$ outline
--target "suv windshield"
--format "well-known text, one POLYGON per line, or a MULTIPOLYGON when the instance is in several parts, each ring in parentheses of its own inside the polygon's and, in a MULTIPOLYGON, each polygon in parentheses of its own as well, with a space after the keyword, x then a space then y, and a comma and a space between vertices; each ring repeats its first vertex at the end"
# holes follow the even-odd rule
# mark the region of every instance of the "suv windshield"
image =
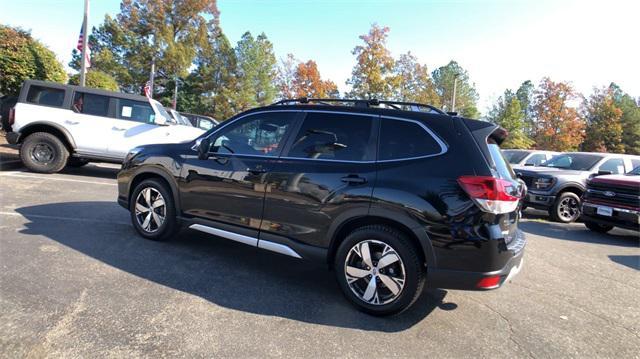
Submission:
POLYGON ((541 165, 541 166, 548 167, 567 169, 573 170, 584 171, 591 169, 598 161, 602 159, 602 156, 597 155, 593 154, 564 154, 556 156, 541 165))
POLYGON ((503 152, 502 150, 503 157, 511 164, 516 164, 522 161, 528 154, 528 152, 524 151, 504 150, 503 152))

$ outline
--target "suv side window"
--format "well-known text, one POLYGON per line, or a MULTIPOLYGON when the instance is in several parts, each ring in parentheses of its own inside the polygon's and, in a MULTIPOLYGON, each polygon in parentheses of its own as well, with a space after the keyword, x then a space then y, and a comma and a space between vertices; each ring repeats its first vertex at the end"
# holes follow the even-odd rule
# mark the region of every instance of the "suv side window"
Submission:
POLYGON ((526 160, 525 164, 534 164, 532 165, 537 166, 539 165, 547 159, 545 154, 541 153, 540 153, 532 155, 529 159, 526 160))
POLYGON ((632 170, 636 168, 640 167, 640 159, 631 159, 632 170))
POLYGON ((374 116, 309 112, 306 117, 300 129, 297 134, 287 157, 349 161, 371 161, 375 158, 374 154, 375 150, 371 140, 374 120, 374 116))
POLYGON ((378 157, 379 160, 390 160, 410 158, 432 155, 440 153, 442 149, 440 145, 430 133, 417 123, 409 121, 387 119, 383 118, 381 123, 380 136, 380 147, 378 157))
POLYGON ((90 94, 89 93, 75 92, 74 99, 71 108, 74 112, 98 116, 107 117, 109 113, 109 106, 110 98, 106 96, 90 94))
POLYGON ((153 109, 149 103, 139 101, 123 99, 118 99, 116 109, 116 116, 118 119, 153 124, 155 117, 155 113, 153 109))
POLYGON ((64 89, 58 89, 32 85, 29 89, 27 95, 26 102, 33 103, 47 106, 60 107, 63 105, 65 93, 64 89))
POLYGON ((224 128, 212 137, 212 151, 219 153, 242 155, 247 155, 266 156, 273 157, 278 155, 284 143, 284 136, 286 132, 293 123, 297 112, 272 112, 251 115, 224 128))
POLYGON ((611 158, 603 163, 599 168, 599 171, 609 171, 613 174, 621 174, 625 173, 624 164, 624 162, 622 158, 611 158))

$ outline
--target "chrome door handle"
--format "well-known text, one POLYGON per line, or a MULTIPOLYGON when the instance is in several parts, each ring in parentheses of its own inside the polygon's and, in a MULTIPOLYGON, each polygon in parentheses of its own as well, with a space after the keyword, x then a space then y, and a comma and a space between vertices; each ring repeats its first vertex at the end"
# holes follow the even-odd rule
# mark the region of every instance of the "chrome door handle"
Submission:
POLYGON ((66 119, 65 124, 74 125, 78 124, 80 122, 76 122, 67 120, 66 119))
POLYGON ((124 131, 127 129, 125 128, 114 127, 116 126, 112 127, 112 130, 119 131, 124 131))

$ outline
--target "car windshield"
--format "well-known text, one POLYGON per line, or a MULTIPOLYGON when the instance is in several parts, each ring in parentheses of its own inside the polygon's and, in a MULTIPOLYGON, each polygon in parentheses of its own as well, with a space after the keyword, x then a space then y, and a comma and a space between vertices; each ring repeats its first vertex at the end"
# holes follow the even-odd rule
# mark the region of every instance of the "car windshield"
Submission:
POLYGON ((557 155, 540 166, 574 170, 583 171, 591 169, 598 161, 602 159, 602 156, 597 155, 593 154, 579 154, 572 153, 568 154, 557 155))
POLYGON ((151 99, 150 98, 149 102, 159 115, 165 118, 167 122, 176 122, 173 118, 159 102, 155 100, 151 99))
POLYGON ((528 152, 524 151, 503 150, 505 151, 502 151, 503 157, 511 164, 517 164, 520 162, 527 156, 528 152))
POLYGON ((640 175, 640 166, 639 166, 635 168, 634 169, 627 173, 627 175, 640 175))

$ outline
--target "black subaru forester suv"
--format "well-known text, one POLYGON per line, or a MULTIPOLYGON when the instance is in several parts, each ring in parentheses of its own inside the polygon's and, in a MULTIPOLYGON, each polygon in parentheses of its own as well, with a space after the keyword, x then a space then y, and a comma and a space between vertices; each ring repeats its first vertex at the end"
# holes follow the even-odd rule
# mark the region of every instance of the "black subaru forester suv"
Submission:
POLYGON ((363 101, 298 99, 284 101, 238 114, 190 143, 151 145, 131 149, 118 175, 119 203, 130 211, 133 225, 141 236, 154 240, 167 240, 182 226, 292 257, 326 262, 334 269, 339 284, 347 298, 363 311, 376 315, 395 314, 409 307, 420 295, 424 286, 440 288, 483 290, 498 288, 521 268, 525 238, 518 228, 519 208, 524 188, 502 156, 499 147, 507 132, 493 124, 450 115, 427 105, 372 100, 363 101))

